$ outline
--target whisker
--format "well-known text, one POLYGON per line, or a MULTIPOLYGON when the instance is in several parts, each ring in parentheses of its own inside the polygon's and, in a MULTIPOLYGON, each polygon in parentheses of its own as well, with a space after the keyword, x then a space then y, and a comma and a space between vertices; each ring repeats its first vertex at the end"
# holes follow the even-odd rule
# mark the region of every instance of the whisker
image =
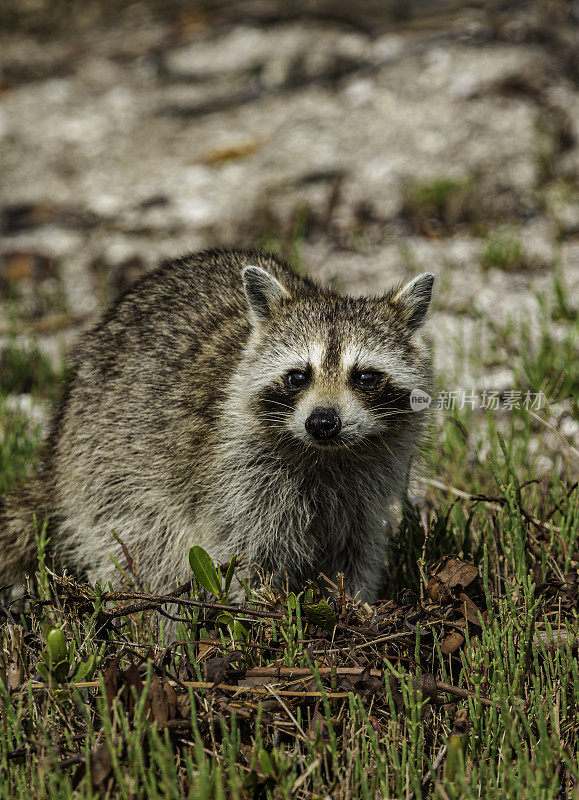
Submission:
POLYGON ((288 409, 293 412, 294 411, 293 407, 288 404, 273 400, 268 398, 264 398, 264 402, 265 402, 281 406, 288 409))

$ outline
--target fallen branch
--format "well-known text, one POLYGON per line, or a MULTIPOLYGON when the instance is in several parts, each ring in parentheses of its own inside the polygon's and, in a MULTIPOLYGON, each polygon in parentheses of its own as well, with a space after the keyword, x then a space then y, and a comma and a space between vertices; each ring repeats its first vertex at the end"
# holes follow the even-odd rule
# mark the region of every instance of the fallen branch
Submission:
MULTIPOLYGON (((275 667, 269 668, 261 667, 247 670, 245 678, 266 677, 290 679, 306 679, 315 677, 308 668, 275 667)), ((210 681, 185 681, 177 683, 183 687, 199 689, 220 689, 225 691, 242 692, 264 695, 271 695, 267 686, 245 685, 216 684, 210 681)), ((275 689, 282 696, 298 698, 319 698, 325 696, 332 699, 347 698, 351 692, 347 691, 311 691, 283 690, 275 689)), ((436 689, 442 693, 447 693, 465 699, 471 698, 478 699, 474 692, 442 682, 436 681, 436 689)), ((358 677, 365 671, 361 668, 339 668, 335 671, 330 668, 319 668, 320 677, 329 677, 335 675, 339 677, 358 677)), ((73 684, 77 689, 99 688, 102 683, 98 680, 77 682, 73 684)), ((483 706, 496 707, 497 703, 484 697, 477 697, 483 706)), ((30 688, 35 691, 49 688, 45 683, 36 682, 31 684, 30 688)), ((365 673, 370 676, 376 678, 383 678, 384 674, 379 670, 372 669, 365 673)), ((175 684, 174 680, 168 682, 175 684)))

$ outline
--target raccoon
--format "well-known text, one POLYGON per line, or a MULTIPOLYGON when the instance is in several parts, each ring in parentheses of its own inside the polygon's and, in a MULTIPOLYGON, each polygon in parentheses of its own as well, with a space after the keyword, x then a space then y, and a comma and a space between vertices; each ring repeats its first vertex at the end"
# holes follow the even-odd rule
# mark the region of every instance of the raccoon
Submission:
POLYGON ((57 565, 91 581, 115 581, 116 571, 111 556, 122 559, 121 546, 111 534, 115 531, 138 562, 141 573, 155 592, 167 593, 190 576, 187 557, 191 545, 202 545, 218 563, 241 555, 250 576, 270 572, 277 584, 299 589, 307 580, 344 573, 348 593, 364 600, 377 599, 383 577, 394 506, 402 499, 411 464, 425 433, 425 413, 411 408, 412 390, 432 391, 431 351, 420 330, 431 299, 434 276, 427 272, 379 297, 346 297, 297 274, 271 254, 240 250, 212 250, 168 262, 138 281, 81 341, 63 399, 55 413, 38 474, 21 492, 5 497, 0 509, 0 586, 34 569, 33 515, 48 519, 51 548, 57 565))

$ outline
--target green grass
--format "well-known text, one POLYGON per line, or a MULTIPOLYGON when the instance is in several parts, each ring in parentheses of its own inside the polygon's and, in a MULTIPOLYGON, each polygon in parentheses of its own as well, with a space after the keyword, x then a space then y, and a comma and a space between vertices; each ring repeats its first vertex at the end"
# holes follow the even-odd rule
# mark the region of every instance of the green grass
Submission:
POLYGON ((31 423, 27 415, 21 411, 12 409, 6 404, 6 400, 0 397, 0 495, 4 493, 12 486, 24 479, 34 465, 38 446, 40 442, 40 433, 39 426, 31 423))
MULTIPOLYGON (((428 485, 422 509, 408 507, 394 550, 386 603, 376 605, 373 616, 328 588, 322 593, 339 625, 332 634, 320 627, 305 596, 287 598, 269 590, 247 604, 267 615, 255 618, 246 610, 223 617, 211 606, 181 606, 189 621, 180 627, 179 645, 165 650, 147 599, 132 595, 130 615, 124 600, 42 574, 44 603, 30 601, 0 625, 0 800, 83 798, 305 798, 444 798, 472 800, 576 798, 579 781, 579 622, 576 574, 579 567, 579 495, 573 449, 523 408, 500 413, 470 410, 444 412, 433 426, 425 473, 449 488, 428 485), (89 678, 99 685, 77 689, 67 678, 35 686, 38 661, 50 662, 49 624, 63 627, 71 673, 90 664, 89 678), (437 561, 450 555, 460 556, 479 568, 475 581, 436 592, 437 561), (263 695, 213 686, 216 676, 225 684, 246 683, 246 670, 269 669, 263 695), (309 680, 303 684, 274 675, 278 666, 309 669, 309 680), (465 697, 428 689, 427 675, 470 693, 465 697), (538 458, 548 453, 554 468, 536 482, 538 458), (356 667, 377 671, 354 679, 337 671, 356 667), (448 636, 459 631, 465 640, 449 653, 448 636), (461 718, 468 720, 461 740, 461 718)), ((538 332, 516 323, 493 329, 489 351, 464 354, 476 366, 502 358, 514 368, 517 388, 543 392, 571 414, 578 395, 577 312, 560 280, 551 301, 541 298, 541 322, 538 332)), ((6 425, 7 413, 0 402, 1 457, 7 484, 33 463, 36 441, 23 415, 6 425)), ((206 596, 196 584, 182 599, 201 602, 206 596)))
POLYGON ((454 179, 444 175, 431 180, 411 182, 404 190, 403 197, 402 213, 411 223, 416 232, 420 234, 433 235, 443 232, 452 234, 458 224, 473 220, 476 191, 476 186, 471 178, 454 179))
POLYGON ((40 425, 32 420, 23 406, 15 401, 19 395, 30 395, 31 402, 37 404, 50 401, 56 397, 65 373, 65 368, 55 369, 34 343, 19 343, 15 337, 10 337, 6 347, 0 353, 0 495, 10 487, 22 481, 34 466, 40 439, 40 425))
POLYGON ((34 344, 19 345, 15 339, 11 339, 6 347, 0 354, 0 391, 1 395, 30 393, 36 396, 50 394, 61 378, 61 371, 55 371, 46 356, 34 344))
POLYGON ((522 249, 519 237, 513 233, 504 232, 500 232, 488 238, 481 257, 481 263, 484 268, 488 268, 493 267, 504 270, 512 270, 521 269, 527 266, 527 264, 522 249))
POLYGON ((523 391, 542 392, 551 403, 568 402, 572 414, 577 419, 579 408, 579 314, 560 278, 556 275, 553 288, 553 298, 550 302, 542 295, 538 295, 539 311, 537 323, 533 325, 524 319, 517 324, 512 321, 500 325, 487 321, 492 338, 488 355, 493 363, 508 362, 514 370, 517 388, 523 391))

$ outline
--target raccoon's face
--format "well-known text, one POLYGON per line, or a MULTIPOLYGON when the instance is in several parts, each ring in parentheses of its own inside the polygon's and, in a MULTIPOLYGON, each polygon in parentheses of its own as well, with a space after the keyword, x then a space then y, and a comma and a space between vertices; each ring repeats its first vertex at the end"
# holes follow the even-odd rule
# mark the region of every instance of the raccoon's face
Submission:
POLYGON ((281 444, 307 445, 320 450, 353 449, 364 443, 393 442, 395 433, 421 427, 422 412, 412 409, 410 398, 413 390, 429 391, 431 381, 429 352, 419 331, 430 301, 434 275, 426 273, 378 298, 341 297, 331 292, 309 289, 301 296, 292 295, 277 279, 260 267, 245 267, 243 275, 254 327, 246 373, 249 383, 250 407, 259 426, 281 444))

